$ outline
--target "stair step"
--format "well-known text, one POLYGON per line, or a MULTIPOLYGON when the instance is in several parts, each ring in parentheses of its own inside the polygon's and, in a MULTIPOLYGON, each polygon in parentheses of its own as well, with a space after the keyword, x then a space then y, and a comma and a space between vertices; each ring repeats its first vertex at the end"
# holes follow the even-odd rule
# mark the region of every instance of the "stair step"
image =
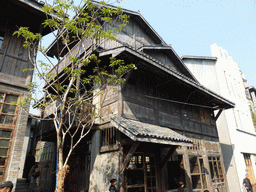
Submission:
POLYGON ((26 183, 26 180, 22 178, 18 179, 17 180, 15 190, 15 192, 27 192, 29 187, 29 183, 26 183))

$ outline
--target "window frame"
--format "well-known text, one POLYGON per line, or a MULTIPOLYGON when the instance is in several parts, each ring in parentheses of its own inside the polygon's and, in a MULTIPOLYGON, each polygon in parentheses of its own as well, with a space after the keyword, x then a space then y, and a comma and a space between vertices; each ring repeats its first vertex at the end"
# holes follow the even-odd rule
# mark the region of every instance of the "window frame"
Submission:
POLYGON ((5 149, 7 148, 7 155, 5 156, 0 156, 0 157, 4 157, 5 158, 5 162, 4 165, 0 165, 0 168, 3 168, 3 173, 4 174, 0 175, 0 178, 4 178, 5 176, 5 174, 8 163, 10 152, 11 147, 12 143, 13 134, 13 130, 11 129, 0 128, 0 131, 7 131, 11 133, 9 138, 0 137, 0 140, 9 140, 9 145, 8 147, 1 147, 0 145, 0 149, 4 148, 5 149))
POLYGON ((17 98, 17 102, 21 101, 20 100, 20 95, 7 92, 0 91, 1 94, 3 94, 3 99, 4 100, 0 101, 0 118, 2 115, 11 116, 13 117, 13 121, 11 125, 4 124, 0 124, 0 131, 6 131, 10 132, 10 137, 8 138, 4 137, 0 137, 0 140, 7 140, 9 141, 9 145, 8 147, 0 146, 0 149, 7 149, 7 153, 6 156, 0 156, 1 157, 5 158, 5 162, 4 165, 0 165, 0 169, 1 167, 3 169, 3 173, 4 174, 0 175, 0 178, 4 178, 5 176, 6 170, 8 163, 9 159, 10 151, 12 145, 12 141, 15 125, 16 127, 16 123, 18 114, 19 107, 17 105, 13 105, 15 106, 15 111, 13 114, 3 113, 3 110, 5 105, 9 105, 12 106, 11 103, 7 103, 6 100, 7 95, 16 96, 17 98))
MULTIPOLYGON (((207 176, 206 171, 205 162, 202 156, 190 155, 189 156, 189 161, 190 171, 191 183, 192 191, 199 191, 197 192, 204 190, 209 190, 209 188, 207 180, 207 176), (190 158, 192 157, 196 157, 196 159, 198 166, 198 172, 196 173, 192 173, 191 167, 191 163, 190 158), (201 188, 200 189, 194 188, 193 187, 193 183, 192 176, 199 176, 201 188), (201 168, 200 160, 202 160, 202 166, 204 169, 203 171, 201 168), (204 174, 205 182, 206 187, 204 187, 203 176, 204 174)), ((199 184, 198 182, 197 185, 199 184)))
POLYGON ((225 183, 225 178, 222 164, 221 157, 219 156, 208 156, 209 168, 210 168, 209 172, 210 170, 210 174, 211 182, 214 184, 220 184, 225 183), (215 171, 214 166, 216 163, 218 173, 216 173, 216 169, 215 171), (220 169, 221 171, 222 174, 220 174, 220 169), (213 173, 212 172, 213 169, 213 173), (213 178, 212 176, 213 175, 213 178))
POLYGON ((11 125, 3 124, 0 123, 1 128, 2 127, 15 128, 18 114, 19 106, 15 105, 11 105, 11 103, 9 103, 5 102, 5 100, 7 96, 8 95, 17 96, 18 98, 17 97, 17 102, 21 101, 20 100, 20 96, 17 94, 13 94, 8 92, 4 92, 0 91, 0 93, 3 93, 4 94, 3 101, 0 101, 0 119, 2 115, 8 116, 12 116, 13 118, 13 123, 11 125), (4 105, 16 106, 14 114, 3 113, 4 105))
POLYGON ((101 136, 102 140, 101 138, 101 147, 100 152, 107 152, 112 151, 119 150, 118 140, 117 140, 119 132, 118 131, 115 127, 110 127, 108 128, 102 129, 101 136))

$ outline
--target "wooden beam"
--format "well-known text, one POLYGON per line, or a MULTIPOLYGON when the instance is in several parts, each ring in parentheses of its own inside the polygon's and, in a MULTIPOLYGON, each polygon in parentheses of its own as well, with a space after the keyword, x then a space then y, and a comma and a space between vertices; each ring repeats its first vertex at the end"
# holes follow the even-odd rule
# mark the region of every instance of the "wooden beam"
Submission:
POLYGON ((165 158, 161 164, 160 170, 161 169, 162 170, 166 165, 171 157, 178 146, 174 145, 170 147, 170 149, 167 154, 165 158))
POLYGON ((138 147, 140 142, 134 142, 128 153, 125 158, 122 164, 122 166, 120 170, 120 173, 123 173, 125 169, 128 165, 130 160, 138 147))
POLYGON ((217 120, 221 114, 223 110, 224 109, 220 109, 217 114, 215 118, 214 117, 215 121, 217 121, 217 120))
POLYGON ((125 79, 126 79, 124 83, 121 85, 121 89, 124 89, 125 85, 126 87, 127 82, 129 79, 132 73, 132 70, 128 72, 129 73, 125 75, 125 79))

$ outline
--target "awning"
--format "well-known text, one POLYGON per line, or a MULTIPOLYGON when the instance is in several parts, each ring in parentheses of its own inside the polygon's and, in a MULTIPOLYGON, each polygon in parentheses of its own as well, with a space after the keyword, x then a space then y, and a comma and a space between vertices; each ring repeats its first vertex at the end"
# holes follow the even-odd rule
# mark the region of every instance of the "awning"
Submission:
POLYGON ((193 146, 192 144, 192 140, 168 128, 163 127, 146 123, 138 122, 140 121, 130 120, 122 117, 114 116, 112 117, 111 118, 111 122, 113 126, 126 135, 134 141, 148 142, 153 143, 172 145, 193 146))

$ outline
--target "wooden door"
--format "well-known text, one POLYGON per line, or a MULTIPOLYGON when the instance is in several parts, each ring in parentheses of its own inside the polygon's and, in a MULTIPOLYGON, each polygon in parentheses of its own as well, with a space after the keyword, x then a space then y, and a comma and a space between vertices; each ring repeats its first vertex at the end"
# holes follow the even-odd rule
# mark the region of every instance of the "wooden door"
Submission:
POLYGON ((250 181, 253 187, 253 190, 256 191, 256 186, 253 184, 256 183, 254 172, 251 161, 250 156, 252 155, 248 154, 244 154, 245 163, 246 165, 247 173, 249 176, 250 181))

